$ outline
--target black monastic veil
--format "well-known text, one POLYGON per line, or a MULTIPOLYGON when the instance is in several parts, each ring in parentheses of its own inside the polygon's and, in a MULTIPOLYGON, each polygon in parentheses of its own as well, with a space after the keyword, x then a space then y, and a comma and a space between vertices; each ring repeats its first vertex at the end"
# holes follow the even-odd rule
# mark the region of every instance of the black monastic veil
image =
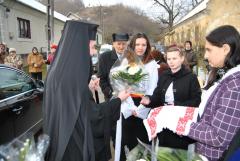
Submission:
POLYGON ((53 161, 70 160, 95 161, 93 143, 93 138, 89 118, 89 106, 90 104, 88 92, 89 92, 88 85, 90 69, 90 65, 89 42, 96 33, 97 25, 85 23, 77 21, 67 21, 64 27, 64 31, 58 46, 54 60, 48 72, 45 84, 44 103, 43 113, 44 121, 44 132, 50 136, 50 145, 46 160, 53 161))

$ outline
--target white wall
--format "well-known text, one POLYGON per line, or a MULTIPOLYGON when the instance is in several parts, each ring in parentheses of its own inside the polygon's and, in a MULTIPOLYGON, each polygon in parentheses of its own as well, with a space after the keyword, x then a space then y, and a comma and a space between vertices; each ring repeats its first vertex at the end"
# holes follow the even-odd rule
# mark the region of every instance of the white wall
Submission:
MULTIPOLYGON (((6 14, 2 14, 3 20, 5 24, 6 29, 2 31, 4 31, 4 35, 3 37, 5 42, 7 43, 8 47, 13 47, 17 49, 17 53, 20 54, 25 54, 31 52, 32 47, 36 46, 39 50, 43 47, 44 47, 46 51, 47 43, 47 38, 45 26, 47 23, 47 18, 46 14, 43 13, 33 9, 15 1, 11 0, 8 1, 10 1, 8 8, 9 6, 10 11, 6 17, 6 14), (18 38, 18 30, 17 17, 28 20, 30 21, 31 35, 31 39, 26 39, 18 38), (12 38, 9 38, 11 34, 12 38)), ((54 42, 57 44, 61 36, 61 32, 65 23, 61 21, 56 19, 55 18, 54 31, 54 42)))

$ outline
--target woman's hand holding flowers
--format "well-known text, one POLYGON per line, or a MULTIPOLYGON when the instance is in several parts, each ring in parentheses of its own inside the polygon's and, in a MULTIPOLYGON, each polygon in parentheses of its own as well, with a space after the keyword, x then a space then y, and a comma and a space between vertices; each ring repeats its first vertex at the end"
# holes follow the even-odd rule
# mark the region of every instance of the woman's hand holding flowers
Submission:
POLYGON ((130 95, 130 89, 125 89, 127 90, 123 90, 119 92, 117 97, 121 99, 121 101, 123 101, 127 99, 130 95))

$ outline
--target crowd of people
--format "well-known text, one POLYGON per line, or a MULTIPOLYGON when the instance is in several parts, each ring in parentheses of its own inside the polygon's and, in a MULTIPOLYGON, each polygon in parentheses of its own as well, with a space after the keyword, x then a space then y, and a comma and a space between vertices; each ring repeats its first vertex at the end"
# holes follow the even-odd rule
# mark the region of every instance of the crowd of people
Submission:
MULTIPOLYGON (((26 64, 28 66, 28 70, 32 78, 40 80, 42 80, 43 65, 45 64, 49 65, 52 63, 57 47, 57 45, 53 44, 51 46, 51 50, 46 60, 44 59, 43 55, 39 52, 38 51, 37 47, 33 47, 32 50, 32 52, 28 54, 26 64)), ((20 54, 17 54, 17 50, 14 48, 8 48, 6 44, 1 42, 0 45, 0 64, 4 64, 18 69, 23 70, 24 65, 24 61, 20 54)))
POLYGON ((59 49, 47 76, 45 92, 44 117, 44 130, 52 140, 47 158, 58 161, 63 160, 106 161, 111 158, 110 143, 111 137, 115 148, 115 161, 126 160, 125 152, 134 148, 138 143, 137 138, 149 145, 149 142, 143 122, 150 110, 159 106, 189 106, 199 108, 199 119, 185 127, 184 133, 180 135, 166 128, 158 134, 159 146, 186 149, 190 143, 196 145, 195 151, 213 161, 224 159, 224 155, 240 127, 240 99, 240 72, 239 68, 240 60, 240 34, 233 26, 220 26, 206 36, 205 57, 211 66, 211 70, 204 89, 200 87, 197 77, 192 70, 196 64, 196 56, 193 51, 191 41, 185 41, 185 50, 175 44, 169 47, 164 54, 155 50, 151 51, 151 47, 147 35, 139 32, 129 39, 128 33, 116 33, 112 34, 114 50, 101 54, 99 61, 99 71, 96 79, 91 79, 91 61, 90 57, 94 52, 95 37, 97 25, 74 21, 68 21, 65 26, 64 32, 59 44, 59 49), (142 98, 132 97, 130 89, 121 90, 115 98, 114 93, 110 80, 110 71, 116 61, 122 58, 126 50, 130 50, 134 55, 140 59, 144 69, 149 73, 149 79, 144 83, 145 92, 142 98), (105 97, 105 102, 96 105, 89 89, 96 90, 100 86, 105 97), (138 115, 138 109, 145 111, 145 115, 138 115), (75 42, 69 47, 68 41, 75 42))
MULTIPOLYGON (((173 130, 165 129, 157 135, 159 139, 159 146, 174 148, 187 149, 189 144, 196 144, 196 152, 206 157, 211 161, 224 160, 226 152, 240 128, 240 35, 234 26, 227 25, 221 26, 213 30, 206 36, 205 53, 204 57, 211 67, 203 90, 194 71, 194 67, 197 63, 196 53, 193 53, 192 42, 188 40, 184 44, 184 49, 177 44, 172 45, 163 53, 151 47, 150 42, 146 34, 138 33, 131 37, 126 33, 112 33, 113 49, 100 55, 99 62, 99 70, 96 78, 92 79, 91 56, 97 52, 95 48, 95 40, 98 25, 71 20, 66 22, 56 55, 54 56, 57 46, 52 46, 52 52, 46 61, 35 46, 28 56, 27 61, 32 78, 42 79, 42 67, 44 63, 51 64, 45 83, 43 112, 44 122, 44 132, 50 136, 50 146, 46 157, 47 161, 74 161, 78 160, 87 161, 107 161, 111 159, 110 140, 112 139, 115 150, 115 161, 126 161, 126 152, 131 150, 138 145, 138 139, 145 143, 150 144, 143 122, 147 117, 150 110, 160 106, 185 106, 199 108, 198 120, 186 126, 182 135, 178 134, 173 130), (116 61, 122 59, 127 49, 138 58, 143 66, 144 71, 148 72, 148 78, 144 83, 144 97, 133 97, 127 87, 116 95, 110 81, 110 71, 116 61), (99 86, 104 94, 105 101, 99 104, 95 102, 91 91, 97 90, 99 86), (142 114, 137 113, 141 110, 142 114)), ((16 54, 16 49, 12 48, 6 49, 6 45, 1 43, 0 47, 1 53, 0 62, 22 70, 23 62, 20 56, 16 54)), ((232 152, 239 151, 239 144, 232 152)))
POLYGON ((1 42, 0 45, 0 64, 6 64, 6 65, 14 67, 18 69, 22 69, 23 65, 23 61, 21 57, 18 54, 17 56, 16 49, 14 48, 7 48, 7 45, 6 44, 1 42))

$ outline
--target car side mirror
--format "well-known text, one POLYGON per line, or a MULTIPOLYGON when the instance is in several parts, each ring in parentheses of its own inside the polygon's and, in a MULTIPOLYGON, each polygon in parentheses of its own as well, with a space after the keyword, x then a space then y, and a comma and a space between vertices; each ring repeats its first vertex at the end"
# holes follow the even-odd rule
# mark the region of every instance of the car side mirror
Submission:
POLYGON ((44 88, 44 84, 42 80, 35 80, 36 86, 38 88, 44 88))

